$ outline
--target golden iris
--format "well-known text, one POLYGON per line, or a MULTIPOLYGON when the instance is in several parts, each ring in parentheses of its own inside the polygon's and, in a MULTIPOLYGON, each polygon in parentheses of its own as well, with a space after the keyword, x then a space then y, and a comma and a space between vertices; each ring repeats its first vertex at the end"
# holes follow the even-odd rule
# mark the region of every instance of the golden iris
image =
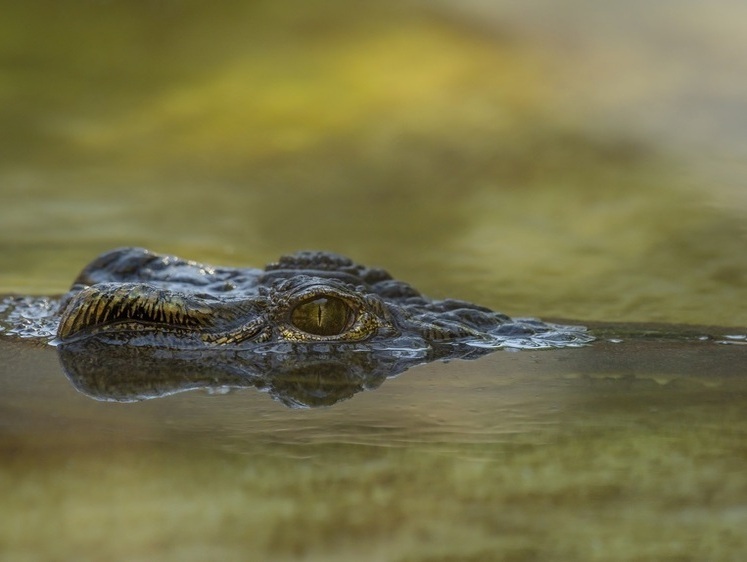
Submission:
POLYGON ((353 310, 342 299, 324 296, 310 299, 299 304, 292 310, 290 319, 292 324, 298 329, 307 333, 320 336, 332 336, 341 334, 350 327, 354 318, 353 310))

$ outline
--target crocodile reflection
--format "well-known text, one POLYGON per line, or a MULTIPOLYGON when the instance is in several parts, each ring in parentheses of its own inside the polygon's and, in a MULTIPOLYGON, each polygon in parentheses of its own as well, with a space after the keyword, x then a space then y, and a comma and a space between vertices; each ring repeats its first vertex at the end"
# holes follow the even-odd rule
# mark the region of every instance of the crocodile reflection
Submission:
MULTIPOLYGON (((415 365, 446 357, 445 348, 439 353, 432 350, 418 352, 397 350, 376 353, 362 352, 352 347, 333 347, 323 350, 290 344, 284 349, 205 352, 196 350, 158 351, 142 347, 114 346, 93 338, 57 346, 60 362, 72 385, 80 392, 96 400, 115 402, 133 402, 168 396, 176 393, 200 389, 211 393, 220 394, 239 389, 253 388, 267 393, 273 398, 291 408, 330 406, 359 392, 377 388, 388 378, 394 377, 415 365)), ((461 352, 451 349, 447 358, 460 357, 464 359, 478 358, 492 350, 483 348, 462 348, 461 352)))

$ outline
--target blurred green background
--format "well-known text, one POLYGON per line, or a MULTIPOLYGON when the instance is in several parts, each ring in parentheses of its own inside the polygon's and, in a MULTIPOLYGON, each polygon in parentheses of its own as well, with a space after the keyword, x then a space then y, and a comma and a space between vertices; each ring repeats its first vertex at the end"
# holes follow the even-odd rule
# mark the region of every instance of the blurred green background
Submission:
POLYGON ((430 295, 462 297, 513 314, 614 321, 659 321, 730 325, 746 325, 747 147, 747 5, 727 0, 706 5, 692 0, 645 3, 544 2, 426 1, 215 2, 139 0, 5 3, 0 29, 0 293, 60 293, 95 254, 116 246, 138 245, 216 264, 258 266, 298 249, 327 249, 386 269, 430 295))

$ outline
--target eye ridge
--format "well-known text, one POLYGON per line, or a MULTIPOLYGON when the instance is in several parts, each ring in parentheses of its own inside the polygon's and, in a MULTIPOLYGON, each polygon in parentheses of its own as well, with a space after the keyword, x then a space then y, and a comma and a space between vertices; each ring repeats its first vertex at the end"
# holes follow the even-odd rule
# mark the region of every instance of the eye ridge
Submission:
POLYGON ((290 312, 290 322, 297 329, 310 334, 320 336, 332 336, 341 335, 350 328, 356 317, 355 310, 343 299, 335 296, 325 295, 315 295, 299 302, 290 312))

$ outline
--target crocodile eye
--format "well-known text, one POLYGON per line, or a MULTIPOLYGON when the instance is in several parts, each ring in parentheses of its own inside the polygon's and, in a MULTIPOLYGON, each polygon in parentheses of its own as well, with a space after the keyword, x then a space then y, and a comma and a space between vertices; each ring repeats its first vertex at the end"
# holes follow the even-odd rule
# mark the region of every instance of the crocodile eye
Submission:
POLYGON ((351 326, 355 316, 354 311, 341 299, 333 297, 317 297, 300 303, 292 310, 290 318, 292 324, 298 329, 309 334, 323 336, 332 336, 341 334, 351 326))

